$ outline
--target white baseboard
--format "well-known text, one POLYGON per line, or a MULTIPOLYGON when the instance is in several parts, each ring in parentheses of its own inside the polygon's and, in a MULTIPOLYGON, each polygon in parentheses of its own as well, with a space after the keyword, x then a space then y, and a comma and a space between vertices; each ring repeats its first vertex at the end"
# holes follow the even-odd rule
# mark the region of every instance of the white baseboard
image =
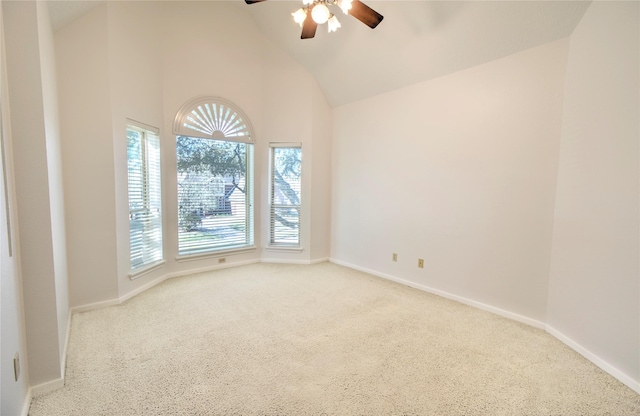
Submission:
POLYGON ((639 394, 640 394, 640 381, 636 380, 590 351, 575 341, 556 329, 548 325, 545 328, 548 333, 556 338, 606 372, 639 394))
POLYGON ((139 287, 134 290, 119 297, 118 304, 124 303, 124 302, 145 291, 163 282, 168 278, 167 275, 163 275, 139 287))
POLYGON ((325 263, 328 259, 305 260, 301 260, 279 259, 261 259, 259 263, 280 264, 298 264, 307 266, 312 264, 325 263))
POLYGON ((66 326, 66 331, 62 354, 61 359, 61 378, 65 381, 66 369, 66 362, 67 358, 68 346, 70 341, 71 327, 72 313, 69 309, 68 316, 66 326))
POLYGON ((486 311, 490 312, 509 319, 524 323, 533 327, 541 329, 545 329, 545 324, 537 320, 486 304, 470 299, 466 298, 444 291, 417 283, 380 272, 358 266, 332 258, 330 262, 360 271, 417 289, 446 298, 486 311))
POLYGON ((31 402, 33 398, 43 395, 63 387, 65 386, 66 364, 68 348, 70 339, 71 327, 72 312, 70 308, 67 319, 65 339, 61 356, 61 367, 60 371, 61 377, 57 379, 34 386, 29 387, 22 409, 20 416, 28 416, 31 402))
MULTIPOLYGON (((75 313, 88 311, 116 305, 120 304, 171 278, 180 277, 200 273, 217 270, 259 263, 305 264, 304 265, 316 264, 329 261, 331 260, 327 257, 308 261, 304 260, 260 259, 254 259, 242 261, 219 264, 200 268, 165 274, 144 285, 139 287, 132 291, 121 296, 117 299, 108 300, 85 305, 77 306, 70 309, 70 316, 75 313)), ((68 333, 67 335, 67 344, 68 342, 68 333)))
POLYGON ((59 378, 31 387, 31 394, 34 398, 51 392, 64 387, 65 381, 64 383, 64 378, 59 378))
POLYGON ((184 271, 165 274, 138 288, 115 299, 104 301, 78 306, 71 308, 71 314, 99 309, 106 307, 118 305, 155 286, 171 278, 185 276, 210 271, 245 265, 252 264, 260 262, 260 260, 248 260, 246 261, 228 263, 184 271))
POLYGON ((307 265, 311 265, 326 262, 330 260, 327 258, 323 258, 311 260, 302 260, 280 259, 274 259, 264 258, 260 260, 261 263, 278 264, 284 264, 307 265))
POLYGON ((185 276, 204 272, 234 267, 247 265, 252 264, 259 263, 261 259, 251 259, 249 260, 219 264, 196 269, 191 269, 184 271, 171 273, 164 276, 165 279, 185 276))
POLYGON ((310 264, 308 260, 303 260, 281 259, 276 259, 262 258, 261 260, 260 258, 260 263, 273 264, 284 264, 303 265, 308 265, 310 264))
POLYGON ((80 312, 84 312, 92 310, 99 309, 106 307, 118 305, 120 303, 118 299, 113 299, 111 300, 103 301, 84 305, 78 306, 71 308, 71 314, 79 313, 80 312))
POLYGON ((305 264, 304 265, 316 264, 329 261, 331 260, 327 257, 309 261, 273 259, 254 259, 237 262, 224 263, 200 268, 165 274, 142 286, 132 291, 121 296, 117 299, 108 300, 85 305, 78 306, 71 308, 70 315, 75 313, 88 311, 116 305, 120 304, 171 278, 180 277, 200 273, 217 270, 259 263, 305 264))
POLYGON ((375 271, 332 258, 331 262, 405 285, 446 298, 496 314, 544 330, 551 335, 556 338, 606 372, 636 392, 640 394, 640 382, 634 379, 607 362, 581 345, 554 328, 540 321, 507 311, 469 299, 403 279, 383 273, 375 271))
POLYGON ((636 392, 640 394, 640 382, 634 379, 610 364, 559 331, 552 327, 540 321, 444 291, 384 273, 379 272, 333 258, 321 258, 308 261, 293 260, 285 261, 278 259, 257 259, 211 266, 198 269, 166 274, 117 299, 111 300, 75 307, 70 309, 67 325, 67 331, 63 354, 62 373, 62 378, 31 387, 28 392, 21 416, 27 416, 32 397, 37 397, 57 389, 63 387, 66 367, 67 348, 69 341, 72 314, 119 304, 157 285, 170 278, 178 277, 215 270, 257 263, 316 264, 327 261, 369 274, 449 299, 517 321, 544 330, 583 356, 597 366, 636 392))
POLYGON ((24 400, 20 416, 28 416, 32 399, 33 398, 32 393, 32 388, 27 389, 27 394, 24 400))

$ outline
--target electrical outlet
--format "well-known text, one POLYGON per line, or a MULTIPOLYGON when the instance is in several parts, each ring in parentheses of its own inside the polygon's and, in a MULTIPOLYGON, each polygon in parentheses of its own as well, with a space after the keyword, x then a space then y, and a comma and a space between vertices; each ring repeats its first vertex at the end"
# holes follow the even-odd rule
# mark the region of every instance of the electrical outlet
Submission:
POLYGON ((19 381, 18 380, 20 376, 20 361, 19 354, 17 351, 16 353, 13 360, 14 370, 15 381, 19 381))
POLYGON ((424 260, 422 259, 418 259, 418 267, 420 268, 424 268, 424 260))
POLYGON ((397 262, 398 258, 398 257, 397 253, 393 253, 392 256, 392 261, 397 262))
POLYGON ((218 264, 226 263, 226 258, 224 257, 220 258, 218 258, 218 264))

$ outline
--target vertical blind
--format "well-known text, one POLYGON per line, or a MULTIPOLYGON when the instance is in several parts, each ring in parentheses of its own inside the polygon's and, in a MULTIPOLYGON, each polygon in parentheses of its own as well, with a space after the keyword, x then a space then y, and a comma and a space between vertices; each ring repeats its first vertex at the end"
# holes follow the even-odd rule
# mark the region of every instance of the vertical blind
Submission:
POLYGON ((127 126, 127 135, 128 179, 130 248, 130 269, 134 272, 163 259, 162 244, 161 184, 160 141, 157 132, 145 130, 134 126, 127 126))
POLYGON ((300 242, 301 179, 301 163, 302 151, 301 144, 271 143, 270 190, 270 245, 299 246, 300 242))
POLYGON ((253 218, 252 159, 253 145, 239 142, 181 136, 177 136, 177 178, 179 255, 190 255, 253 246, 253 218))

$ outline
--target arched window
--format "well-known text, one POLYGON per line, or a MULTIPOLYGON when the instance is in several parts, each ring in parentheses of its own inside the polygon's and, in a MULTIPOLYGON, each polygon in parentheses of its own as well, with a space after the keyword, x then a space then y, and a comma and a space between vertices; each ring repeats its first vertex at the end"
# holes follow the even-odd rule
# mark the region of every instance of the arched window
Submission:
POLYGON ((253 247, 254 242, 253 209, 253 130, 247 116, 234 104, 218 97, 198 97, 188 102, 180 108, 175 118, 173 131, 176 136, 179 255, 192 255, 253 247))
POLYGON ((178 136, 186 136, 251 143, 253 139, 253 130, 248 118, 241 109, 231 102, 219 97, 197 97, 184 104, 178 112, 174 121, 174 133, 178 136))

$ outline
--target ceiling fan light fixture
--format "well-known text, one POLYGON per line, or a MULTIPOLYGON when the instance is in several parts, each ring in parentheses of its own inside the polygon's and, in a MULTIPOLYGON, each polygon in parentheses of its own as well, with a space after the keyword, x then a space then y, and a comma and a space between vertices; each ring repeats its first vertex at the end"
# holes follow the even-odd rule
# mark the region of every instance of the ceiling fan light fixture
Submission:
POLYGON ((311 11, 312 17, 315 22, 319 24, 323 24, 327 22, 331 16, 331 13, 327 6, 323 2, 317 4, 313 7, 311 11))
POLYGON ((303 24, 307 16, 307 13, 302 7, 295 12, 290 14, 293 16, 294 21, 300 25, 302 27, 303 24))
POLYGON ((328 21, 328 31, 329 33, 334 32, 339 28, 342 26, 334 14, 332 16, 328 21))
MULTIPOLYGON (((342 26, 328 6, 336 6, 341 8, 344 13, 352 16, 372 29, 376 28, 383 19, 382 15, 363 3, 359 0, 302 0, 302 7, 291 14, 294 21, 302 27, 301 39, 309 39, 314 37, 319 24, 328 23, 328 32, 334 32, 342 26)), ((250 5, 265 1, 266 0, 245 0, 245 3, 250 5)))
POLYGON ((352 8, 352 0, 341 0, 339 4, 339 6, 345 14, 349 14, 349 10, 353 9, 352 8))

